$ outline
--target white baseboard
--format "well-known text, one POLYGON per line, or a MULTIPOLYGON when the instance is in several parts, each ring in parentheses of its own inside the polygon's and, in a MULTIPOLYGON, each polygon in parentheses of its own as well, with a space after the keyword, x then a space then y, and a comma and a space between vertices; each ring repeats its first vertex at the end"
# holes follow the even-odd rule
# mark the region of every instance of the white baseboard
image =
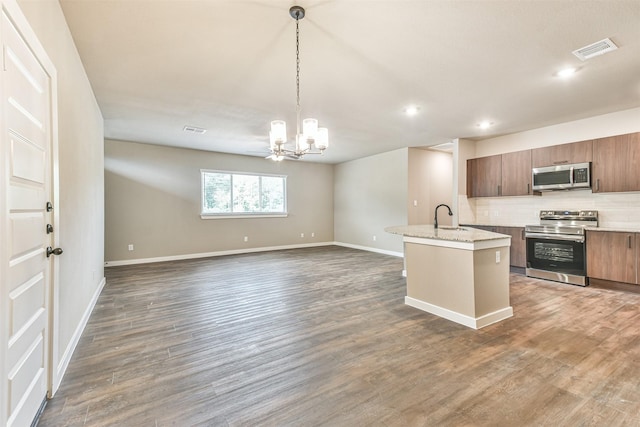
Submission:
POLYGON ((108 261, 105 262, 105 267, 140 264, 160 262, 182 260, 222 256, 270 251, 292 249, 325 246, 335 245, 335 242, 322 242, 318 243, 314 243, 291 245, 264 247, 251 248, 200 253, 187 254, 181 255, 147 258, 126 260, 108 261))
POLYGON ((56 367, 54 382, 52 392, 52 397, 59 387, 70 362, 73 354, 93 310, 106 283, 106 278, 103 277, 99 285, 93 295, 89 304, 85 310, 81 319, 73 334, 69 343, 65 351, 56 367))
POLYGON ((405 304, 421 310, 474 329, 479 329, 489 325, 513 316, 513 310, 511 306, 506 307, 496 311, 476 318, 466 315, 420 300, 406 296, 405 297, 405 304))
POLYGON ((321 242, 319 243, 312 243, 291 245, 264 247, 251 248, 232 250, 210 252, 148 258, 125 260, 106 261, 103 266, 108 267, 140 264, 171 261, 202 258, 251 253, 312 247, 329 246, 334 245, 372 252, 399 257, 404 257, 403 253, 362 246, 354 245, 346 243, 336 242, 321 242))
POLYGON ((346 243, 338 242, 334 242, 335 245, 349 248, 361 250, 378 253, 398 257, 404 257, 404 254, 401 252, 392 251, 381 249, 363 246, 346 243))

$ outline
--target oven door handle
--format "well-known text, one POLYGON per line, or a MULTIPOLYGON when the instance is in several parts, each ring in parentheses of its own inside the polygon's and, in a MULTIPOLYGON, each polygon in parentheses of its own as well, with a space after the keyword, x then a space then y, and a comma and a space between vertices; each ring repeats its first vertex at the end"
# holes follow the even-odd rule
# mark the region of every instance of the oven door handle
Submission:
POLYGON ((528 233, 524 233, 526 238, 532 238, 550 240, 558 240, 578 242, 584 242, 584 236, 580 235, 573 235, 551 234, 528 233))

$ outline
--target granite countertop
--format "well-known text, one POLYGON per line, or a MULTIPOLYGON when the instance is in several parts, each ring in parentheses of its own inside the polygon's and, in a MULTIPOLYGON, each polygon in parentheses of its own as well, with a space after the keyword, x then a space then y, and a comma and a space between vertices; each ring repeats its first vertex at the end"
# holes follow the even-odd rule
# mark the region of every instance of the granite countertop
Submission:
MULTIPOLYGON (((640 228, 626 227, 604 227, 601 226, 597 227, 586 227, 586 230, 590 231, 594 231, 631 233, 640 233, 640 228)), ((506 225, 508 226, 500 225, 473 224, 464 224, 463 227, 510 227, 525 228, 525 226, 520 226, 506 225)))
POLYGON ((465 226, 456 228, 448 226, 441 226, 436 230, 433 225, 406 225, 404 226, 393 226, 385 228, 386 232, 402 235, 406 237, 410 237, 430 239, 450 241, 467 242, 473 243, 474 242, 494 240, 511 237, 503 234, 486 231, 465 226))
POLYGON ((640 233, 640 229, 629 228, 607 227, 587 227, 586 230, 589 231, 595 231, 612 232, 633 233, 640 233))

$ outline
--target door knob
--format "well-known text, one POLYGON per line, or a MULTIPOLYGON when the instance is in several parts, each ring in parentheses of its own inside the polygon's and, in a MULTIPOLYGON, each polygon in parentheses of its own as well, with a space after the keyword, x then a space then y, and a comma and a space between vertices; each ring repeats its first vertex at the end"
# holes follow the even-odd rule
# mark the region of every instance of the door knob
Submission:
POLYGON ((54 255, 60 255, 64 252, 63 251, 61 248, 57 248, 53 249, 51 246, 47 247, 47 257, 49 257, 53 254, 54 255))

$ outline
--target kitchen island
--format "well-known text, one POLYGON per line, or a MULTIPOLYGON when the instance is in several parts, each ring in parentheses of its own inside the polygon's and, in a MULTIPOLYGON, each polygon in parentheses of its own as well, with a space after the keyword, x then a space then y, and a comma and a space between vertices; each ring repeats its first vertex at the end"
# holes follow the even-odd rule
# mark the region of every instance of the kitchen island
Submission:
POLYGON ((403 236, 407 289, 405 304, 475 329, 481 328, 512 316, 513 312, 509 297, 509 258, 510 236, 467 227, 444 227, 436 228, 432 225, 390 226, 384 231, 403 236))

